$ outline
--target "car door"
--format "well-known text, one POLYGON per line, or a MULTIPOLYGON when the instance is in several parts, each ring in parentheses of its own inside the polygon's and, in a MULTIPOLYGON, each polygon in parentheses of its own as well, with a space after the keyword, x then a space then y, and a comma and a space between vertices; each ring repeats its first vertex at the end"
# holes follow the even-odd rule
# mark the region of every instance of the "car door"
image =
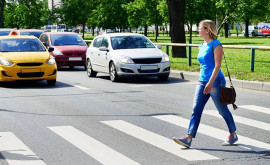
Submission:
MULTIPOLYGON (((100 51, 99 49, 99 60, 101 61, 99 61, 102 68, 101 67, 102 71, 103 72, 108 73, 109 69, 108 68, 108 62, 107 55, 108 51, 100 51)), ((104 47, 108 49, 108 40, 105 36, 103 39, 100 47, 104 47)))
POLYGON ((98 37, 94 39, 93 44, 90 49, 90 58, 93 69, 93 70, 98 71, 102 71, 102 67, 101 67, 102 65, 100 63, 101 60, 99 58, 101 57, 99 57, 100 55, 99 48, 101 45, 103 38, 104 37, 98 37))

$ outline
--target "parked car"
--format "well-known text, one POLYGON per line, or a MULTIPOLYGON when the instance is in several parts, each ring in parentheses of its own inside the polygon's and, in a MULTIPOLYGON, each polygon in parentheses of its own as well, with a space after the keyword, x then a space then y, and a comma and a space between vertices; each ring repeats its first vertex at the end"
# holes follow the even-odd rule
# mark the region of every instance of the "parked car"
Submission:
POLYGON ((87 50, 86 61, 87 59, 87 75, 90 77, 95 77, 98 72, 106 73, 110 73, 110 78, 112 82, 118 81, 119 77, 124 76, 157 76, 161 80, 167 80, 169 76, 170 72, 170 62, 169 57, 167 54, 160 50, 161 46, 159 45, 155 46, 148 38, 144 36, 139 34, 129 33, 110 33, 95 37, 89 48, 87 50))
POLYGON ((33 29, 20 29, 18 30, 17 31, 19 35, 29 35, 32 36, 30 35, 37 37, 38 39, 43 32, 43 30, 33 29))
POLYGON ((8 29, 2 28, 0 30, 0 36, 8 36, 10 33, 12 29, 8 29))
POLYGON ((72 32, 44 32, 40 37, 41 42, 43 42, 46 47, 49 48, 53 47, 54 51, 50 52, 52 56, 54 56, 58 67, 64 66, 68 66, 72 69, 75 66, 82 66, 86 67, 85 64, 87 45, 83 39, 77 34, 72 32))
POLYGON ((57 68, 56 63, 54 57, 49 54, 50 51, 53 51, 53 47, 48 50, 46 49, 39 39, 33 36, 23 36, 17 35, 17 31, 11 31, 11 35, 7 36, 0 36, 0 81, 5 81, 28 80, 47 80, 48 85, 55 85, 56 81, 57 73, 57 68))

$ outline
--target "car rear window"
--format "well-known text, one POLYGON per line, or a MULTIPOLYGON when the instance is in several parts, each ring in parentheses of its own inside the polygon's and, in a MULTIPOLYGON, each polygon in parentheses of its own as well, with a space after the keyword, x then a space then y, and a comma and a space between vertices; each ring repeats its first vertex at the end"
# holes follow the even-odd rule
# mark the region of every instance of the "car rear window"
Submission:
POLYGON ((39 38, 42 33, 43 32, 20 32, 20 35, 23 35, 34 36, 38 38, 39 38))
POLYGON ((71 35, 67 34, 69 35, 61 34, 54 34, 52 35, 51 36, 51 44, 54 46, 60 46, 75 45, 86 46, 85 42, 77 35, 71 35))
POLYGON ((115 49, 127 49, 144 48, 155 48, 155 46, 146 38, 142 36, 119 36, 115 37, 111 37, 112 48, 115 49))
POLYGON ((6 30, 8 31, 0 31, 0 36, 8 36, 10 32, 10 30, 6 30))
POLYGON ((38 39, 1 39, 0 42, 0 52, 28 52, 43 51, 47 51, 38 39))

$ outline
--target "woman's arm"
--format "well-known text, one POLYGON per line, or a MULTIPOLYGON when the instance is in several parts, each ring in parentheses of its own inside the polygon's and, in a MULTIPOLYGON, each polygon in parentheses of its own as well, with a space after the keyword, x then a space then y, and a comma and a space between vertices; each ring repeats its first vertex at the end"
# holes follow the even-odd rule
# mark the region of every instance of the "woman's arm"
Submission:
POLYGON ((218 45, 214 50, 214 55, 215 67, 209 81, 206 86, 203 93, 206 94, 210 93, 210 92, 212 88, 212 86, 215 80, 217 75, 218 75, 221 65, 223 53, 223 49, 221 45, 218 45))

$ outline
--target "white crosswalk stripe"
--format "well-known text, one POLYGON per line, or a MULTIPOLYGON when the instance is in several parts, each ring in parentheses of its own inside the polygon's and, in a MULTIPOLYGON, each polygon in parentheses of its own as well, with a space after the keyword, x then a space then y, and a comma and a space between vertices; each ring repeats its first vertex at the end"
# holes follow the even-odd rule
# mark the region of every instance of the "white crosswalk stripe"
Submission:
MULTIPOLYGON (((235 122, 243 124, 254 127, 262 129, 269 131, 270 131, 270 124, 268 123, 262 122, 255 120, 247 118, 241 117, 242 116, 233 115, 233 119, 234 117, 235 122)), ((205 110, 203 113, 208 115, 215 116, 215 117, 222 118, 222 117, 218 112, 217 110, 205 110)))
MULTIPOLYGON (((258 152, 266 151, 270 151, 270 144, 261 142, 250 138, 239 135, 238 134, 239 140, 237 143, 238 145, 251 150, 258 152)), ((228 135, 228 131, 226 131, 202 124, 200 124, 198 131, 199 132, 208 136, 221 140, 226 140, 222 138, 229 136, 228 135)), ((189 122, 189 120, 177 116, 171 115, 161 115, 159 116, 152 116, 155 118, 174 124, 178 126, 186 128, 188 126, 189 122)))
POLYGON ((125 133, 155 146, 173 154, 187 160, 192 161, 203 160, 220 159, 216 157, 206 153, 200 151, 195 149, 185 150, 181 150, 180 148, 181 146, 175 144, 172 140, 162 136, 149 131, 124 121, 120 120, 115 120, 111 121, 102 121, 102 123, 106 124, 125 133))
POLYGON ((11 132, 0 132, 0 152, 4 157, 8 163, 10 165, 45 165, 45 163, 32 151, 15 135, 11 132))
POLYGON ((93 138, 74 128, 70 126, 57 126, 55 127, 47 127, 51 130, 84 152, 94 158, 98 161, 105 165, 110 165, 114 164, 121 165, 138 165, 140 164, 130 159, 116 151, 98 141, 93 138))
MULTIPOLYGON (((88 135, 71 126, 52 126, 47 128, 49 129, 79 149, 87 154, 92 158, 105 165, 117 164, 118 165, 137 165, 141 164, 134 160, 115 150, 88 135)), ((183 150, 184 147, 178 145, 171 139, 160 135, 125 121, 121 120, 109 120, 105 121, 99 121, 102 123, 126 134, 165 151, 188 161, 194 161, 217 160, 222 158, 211 155, 208 153, 192 148, 187 150, 183 150)), ((11 132, 0 132, 0 152, 6 160, 9 165, 45 165, 44 161, 32 151, 17 137, 11 132)), ((270 152, 270 144, 246 137, 238 134, 239 141, 237 142, 238 146, 257 152, 270 152)), ((225 140, 229 133, 227 130, 223 130, 207 125, 201 123, 198 132, 218 140, 225 140)), ((270 131, 270 123, 263 122, 235 115, 233 115, 235 122, 243 124, 252 127, 262 129, 259 131, 270 131)), ((159 115, 151 117, 185 128, 187 128, 189 124, 189 120, 175 115, 159 115)), ((270 109, 254 105, 241 105, 240 107, 249 110, 255 111, 260 113, 269 114, 270 109)), ((203 113, 218 118, 218 120, 223 120, 221 116, 219 115, 217 110, 204 110, 203 113)))
POLYGON ((255 105, 241 105, 237 107, 244 108, 245 109, 254 111, 268 114, 270 115, 270 108, 263 107, 255 105))

